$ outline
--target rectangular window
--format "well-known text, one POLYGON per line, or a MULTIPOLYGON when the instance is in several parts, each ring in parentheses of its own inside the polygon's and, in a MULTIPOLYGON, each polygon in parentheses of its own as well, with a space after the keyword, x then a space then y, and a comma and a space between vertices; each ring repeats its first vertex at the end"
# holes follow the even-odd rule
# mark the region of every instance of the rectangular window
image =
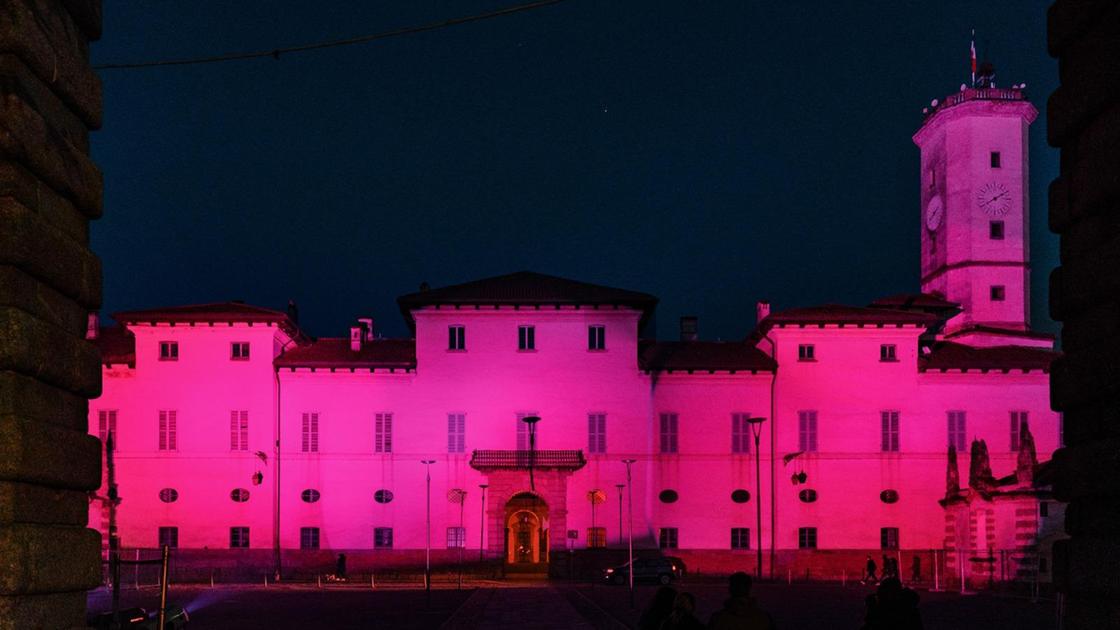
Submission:
POLYGON ((603 527, 589 527, 587 531, 587 548, 606 548, 606 529, 603 527))
POLYGON ((812 344, 800 344, 798 347, 798 361, 815 361, 815 346, 812 344))
POLYGON ((465 548, 466 546, 466 531, 464 527, 447 527, 446 532, 446 547, 450 549, 465 548))
POLYGON ((732 413, 732 435, 731 452, 734 454, 748 454, 750 451, 750 445, 752 438, 752 434, 749 419, 749 414, 744 412, 732 413))
POLYGON ((159 451, 173 451, 177 450, 177 411, 173 410, 159 410, 159 451))
POLYGON ((990 301, 1004 301, 1005 297, 1005 287, 1001 285, 994 285, 990 287, 990 301))
POLYGON ((606 414, 600 413, 590 413, 588 416, 588 453, 601 454, 606 453, 606 414))
POLYGON ((1004 240, 1004 229, 1005 225, 1003 221, 990 221, 989 226, 989 234, 990 240, 1004 240))
POLYGON ((897 360, 896 344, 880 344, 880 362, 896 362, 897 360))
POLYGON ((376 527, 374 530, 374 549, 391 549, 393 546, 393 529, 388 527, 376 527))
POLYGON ((178 342, 168 341, 161 341, 159 344, 159 361, 178 361, 178 342))
POLYGON ((814 410, 798 411, 799 427, 799 450, 806 452, 816 452, 818 449, 817 432, 817 411, 814 410))
POLYGON ((320 530, 316 527, 300 527, 300 549, 307 550, 316 550, 320 548, 320 530))
POLYGON ((98 417, 98 435, 100 440, 105 443, 110 432, 116 440, 117 410, 99 410, 98 417))
POLYGON ((881 411, 881 450, 884 452, 897 452, 900 450, 899 427, 899 411, 881 411))
POLYGON ((231 360, 248 360, 250 357, 250 346, 249 342, 231 342, 231 360))
POLYGON ((736 550, 750 550, 750 528, 731 528, 731 549, 736 550))
POLYGON ((250 544, 249 539, 249 527, 230 527, 230 548, 249 548, 250 544))
POLYGON ((660 437, 659 444, 659 452, 665 454, 673 454, 678 452, 679 444, 679 418, 677 413, 660 413, 659 433, 660 437))
POLYGON ((895 527, 883 527, 881 530, 881 550, 895 550, 899 549, 899 529, 895 527))
POLYGON ((817 549, 817 528, 813 527, 803 527, 798 529, 798 549, 817 549))
POLYGON ((518 351, 530 351, 535 350, 535 326, 524 325, 518 327, 518 351))
POLYGON ((392 453, 392 413, 375 413, 375 435, 374 452, 379 453, 392 453))
POLYGON ((454 351, 465 351, 465 327, 461 325, 453 325, 448 327, 449 338, 448 345, 448 349, 454 351))
POLYGON ((954 447, 958 453, 963 453, 966 446, 966 413, 963 411, 950 411, 947 413, 948 421, 948 444, 954 447))
POLYGON ((448 453, 461 453, 465 452, 465 414, 459 413, 448 413, 448 453))
POLYGON ((1017 452, 1020 447, 1020 443, 1021 429, 1028 426, 1028 412, 1024 411, 1012 411, 1010 414, 1010 451, 1017 452))
POLYGON ((1041 501, 1039 504, 1039 518, 1047 518, 1049 515, 1049 503, 1045 501, 1041 501))
POLYGON ((660 528, 659 533, 659 548, 664 549, 678 549, 678 528, 660 528))
POLYGON ((990 154, 990 164, 991 168, 1001 168, 1001 155, 999 151, 992 151, 990 154))
POLYGON ((158 544, 161 548, 165 546, 171 549, 178 549, 178 527, 158 527, 158 544))
POLYGON ((302 429, 301 452, 318 452, 319 448, 319 414, 316 412, 306 412, 302 414, 302 429))
POLYGON ((235 451, 244 451, 248 450, 248 410, 231 410, 230 415, 230 450, 235 451))
MULTIPOLYGON (((522 419, 529 416, 536 416, 537 412, 520 412, 516 414, 516 448, 519 450, 530 450, 529 427, 522 419)), ((539 445, 539 422, 536 433, 536 441, 539 445)))
POLYGON ((605 325, 592 325, 588 327, 588 350, 597 351, 605 350, 605 325))

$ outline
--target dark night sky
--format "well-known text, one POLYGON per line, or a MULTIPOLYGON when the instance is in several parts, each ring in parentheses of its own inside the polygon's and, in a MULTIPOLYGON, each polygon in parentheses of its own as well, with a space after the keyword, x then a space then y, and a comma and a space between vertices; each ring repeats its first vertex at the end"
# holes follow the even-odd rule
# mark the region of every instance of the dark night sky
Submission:
MULTIPOLYGON (((559 5, 482 22, 367 44, 268 59, 184 67, 103 71, 105 119, 93 148, 105 177, 105 216, 94 224, 93 243, 104 263, 105 311, 235 299, 278 308, 296 297, 305 327, 316 336, 344 336, 352 319, 372 312, 387 337, 406 334, 394 300, 426 280, 435 287, 525 269, 657 294, 659 337, 674 337, 678 315, 698 314, 703 338, 741 338, 754 326, 754 301, 768 297, 776 309, 833 301, 862 304, 878 296, 918 289, 918 152, 911 140, 924 105, 953 91, 966 79, 969 29, 975 26, 981 55, 996 62, 998 85, 1024 81, 1040 114, 1031 131, 1033 318, 1037 328, 1054 329, 1046 313, 1046 278, 1056 261, 1057 240, 1046 231, 1046 186, 1057 171, 1057 152, 1045 146, 1045 99, 1057 84, 1056 63, 1045 54, 1045 2, 755 2, 682 0, 678 2, 569 0, 559 5)), ((274 2, 139 2, 106 4, 104 38, 93 46, 93 63, 151 60, 266 49, 378 32, 514 5, 518 1, 274 2)))

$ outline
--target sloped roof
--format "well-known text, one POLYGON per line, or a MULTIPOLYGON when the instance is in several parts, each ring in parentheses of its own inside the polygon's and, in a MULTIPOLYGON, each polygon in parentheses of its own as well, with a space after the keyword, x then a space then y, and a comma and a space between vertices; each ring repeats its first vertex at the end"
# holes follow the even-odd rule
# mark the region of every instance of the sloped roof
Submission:
POLYGON ((960 370, 964 369, 993 370, 1041 370, 1048 373, 1051 363, 1062 353, 1047 349, 1023 346, 1013 346, 975 347, 947 341, 935 343, 928 355, 922 356, 919 360, 919 369, 923 371, 934 370, 960 370))
POLYGON ((286 312, 279 311, 235 301, 175 306, 119 312, 112 315, 115 320, 123 324, 158 322, 163 323, 200 323, 243 322, 247 323, 268 322, 275 323, 293 337, 302 338, 302 333, 286 312))
POLYGON ((641 342, 639 363, 643 370, 658 371, 680 370, 759 371, 773 372, 776 363, 765 353, 749 343, 743 342, 697 341, 651 341, 641 342))
POLYGON ((869 306, 879 308, 889 308, 903 310, 919 309, 924 310, 960 310, 960 304, 949 301, 940 296, 926 293, 901 293, 873 300, 869 306))
POLYGON ((1056 336, 1051 333, 1038 331, 1006 329, 993 326, 981 325, 972 325, 955 331, 944 336, 949 339, 972 333, 979 333, 1002 336, 1049 340, 1054 340, 1056 336))
POLYGON ((835 304, 826 304, 817 306, 793 308, 769 315, 758 324, 759 331, 764 332, 772 327, 819 325, 829 324, 863 326, 913 325, 918 326, 932 326, 940 320, 935 316, 927 313, 884 308, 859 307, 835 304))
POLYGON ((351 351, 349 338, 321 338, 307 344, 292 347, 274 360, 277 367, 334 367, 357 368, 392 368, 411 369, 416 367, 415 339, 378 339, 363 342, 360 351, 351 351))
POLYGON ((644 319, 650 315, 658 302, 657 298, 649 294, 582 282, 529 271, 521 271, 505 275, 407 294, 399 297, 397 301, 402 314, 411 327, 414 322, 410 311, 426 306, 446 305, 573 306, 577 305, 624 306, 641 310, 644 319))
POLYGON ((112 364, 126 364, 130 367, 135 367, 135 336, 122 325, 113 325, 111 326, 100 326, 97 339, 91 340, 101 353, 101 363, 105 365, 112 364))

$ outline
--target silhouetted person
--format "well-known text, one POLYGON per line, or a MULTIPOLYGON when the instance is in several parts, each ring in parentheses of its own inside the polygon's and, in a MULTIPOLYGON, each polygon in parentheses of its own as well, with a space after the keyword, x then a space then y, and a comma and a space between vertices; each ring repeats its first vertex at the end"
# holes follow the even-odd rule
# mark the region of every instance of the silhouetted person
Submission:
POLYGON ((889 577, 893 577, 895 576, 892 563, 890 557, 884 554, 882 558, 882 576, 884 580, 889 577))
POLYGON ((659 630, 662 624, 669 616, 673 610, 674 604, 677 594, 676 590, 667 586, 662 586, 657 590, 653 599, 648 607, 641 615, 638 626, 639 630, 659 630))
POLYGON ((878 578, 876 572, 877 566, 871 555, 868 555, 865 567, 865 574, 862 582, 877 582, 878 578))
POLYGON ((757 607, 754 598, 750 597, 751 579, 749 575, 743 572, 738 572, 731 575, 729 579, 729 590, 730 598, 726 600, 722 609, 713 614, 708 626, 712 630, 774 630, 774 624, 771 615, 757 607))
POLYGON ((903 587, 897 578, 883 578, 875 594, 868 596, 866 600, 867 610, 863 630, 921 630, 923 626, 918 608, 919 597, 915 591, 903 587))
POLYGON ((676 595, 672 611, 669 616, 661 625, 661 630, 703 630, 704 626, 695 616, 695 598, 691 593, 681 592, 676 595))
POLYGON ((346 558, 345 554, 339 553, 336 564, 336 570, 335 574, 337 579, 346 579, 346 558))
POLYGON ((921 580, 921 560, 918 555, 914 555, 912 559, 911 574, 911 582, 915 583, 921 580))

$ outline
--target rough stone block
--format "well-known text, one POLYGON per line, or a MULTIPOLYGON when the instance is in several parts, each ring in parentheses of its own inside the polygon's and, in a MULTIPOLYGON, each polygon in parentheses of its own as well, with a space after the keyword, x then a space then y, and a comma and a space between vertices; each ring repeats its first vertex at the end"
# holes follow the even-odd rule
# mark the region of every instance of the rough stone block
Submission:
POLYGON ((85 609, 87 596, 84 591, 16 596, 0 596, 0 630, 74 628, 85 627, 85 609))
POLYGON ((88 324, 89 311, 37 279, 10 265, 0 265, 0 303, 0 307, 13 307, 27 312, 36 317, 61 328, 73 337, 84 337, 88 324))
POLYGON ((89 496, 88 492, 50 488, 18 482, 0 481, 0 525, 19 523, 78 526, 83 527, 87 524, 89 511, 89 496))
POLYGON ((100 395, 101 381, 100 353, 95 346, 81 338, 68 335, 61 329, 35 318, 24 311, 8 307, 0 307, 0 371, 9 370, 37 378, 71 391, 93 398, 100 395))
POLYGON ((84 433, 88 431, 88 400, 84 397, 58 388, 18 373, 9 371, 0 371, 0 416, 23 417, 34 421, 53 424, 59 427, 84 433))
POLYGON ((102 3, 98 0, 62 0, 64 4, 78 26, 88 40, 93 41, 100 39, 102 31, 102 3))
POLYGON ((1120 504, 1104 501, 1095 501, 1090 498, 1076 501, 1067 506, 1065 523, 1066 533, 1075 536, 1096 536, 1116 539, 1120 539, 1120 504))
POLYGON ((0 197, 10 197, 19 204, 34 211, 51 224, 83 246, 89 246, 89 219, 76 209, 74 205, 21 166, 13 162, 0 162, 0 197))
POLYGON ((1069 43, 1082 35, 1106 13, 1118 4, 1117 0, 1070 0, 1056 2, 1048 9, 1047 18, 1048 52, 1053 58, 1061 55, 1069 43))
MULTIPOLYGON (((45 221, 42 217, 8 197, 0 197, 0 263, 18 266, 91 311, 100 307, 101 278, 100 262, 94 254, 45 221)), ((7 288, 0 284, 0 292, 6 292, 7 288)))
POLYGON ((1071 210, 1068 197, 1069 193, 1068 181, 1060 176, 1052 180, 1048 188, 1048 228, 1053 233, 1062 233, 1074 219, 1071 215, 1071 210))
POLYGON ((1064 351, 1075 353, 1090 350, 1100 344, 1120 347, 1120 299, 1095 305, 1082 312, 1066 318, 1062 331, 1062 347, 1064 351))
POLYGON ((54 188, 70 199, 90 218, 97 218, 101 212, 102 178, 99 170, 87 154, 71 143, 51 126, 43 116, 15 93, 3 90, 6 86, 0 84, 0 154, 21 163, 54 188))
POLYGON ((93 530, 77 527, 11 524, 0 526, 0 594, 7 595, 75 591, 93 589, 100 583, 100 536, 93 530))
MULTIPOLYGON (((1060 240, 1060 261, 1064 264, 1073 262, 1091 255, 1096 251, 1106 246, 1120 234, 1120 212, 1111 212, 1107 211, 1084 215, 1067 227, 1060 240)), ((1120 200, 1113 202, 1120 208, 1120 200)), ((1120 172, 1120 162, 1116 166, 1120 172)), ((1116 180, 1120 183, 1120 174, 1116 180)))
POLYGON ((0 420, 0 480, 28 482, 49 487, 89 491, 97 489, 101 482, 101 443, 96 437, 17 417, 3 416, 0 420))
POLYGON ((1055 497, 1059 500, 1068 502, 1085 498, 1114 502, 1120 499, 1120 489, 1116 485, 1115 480, 1120 477, 1120 439, 1115 437, 1067 447, 1055 452, 1053 460, 1056 464, 1053 486, 1055 497))
POLYGON ((30 0, 10 0, 0 5, 0 52, 11 52, 22 58, 43 82, 53 87, 63 101, 80 116, 91 129, 99 129, 101 122, 101 88, 99 79, 88 63, 88 43, 68 11, 58 2, 37 2, 30 0))
POLYGON ((1117 99, 1117 89, 1120 84, 1120 25, 1120 5, 1115 5, 1101 16, 1101 20, 1093 24, 1093 28, 1069 43, 1063 50, 1059 63, 1060 87, 1051 94, 1047 107, 1047 136, 1050 145, 1064 148, 1071 138, 1079 133, 1100 112, 1117 99))
POLYGON ((44 118, 52 130, 58 133, 68 142, 84 153, 89 153, 89 130, 81 120, 41 81, 31 71, 17 56, 9 53, 0 55, 0 94, 9 95, 24 101, 44 118))

